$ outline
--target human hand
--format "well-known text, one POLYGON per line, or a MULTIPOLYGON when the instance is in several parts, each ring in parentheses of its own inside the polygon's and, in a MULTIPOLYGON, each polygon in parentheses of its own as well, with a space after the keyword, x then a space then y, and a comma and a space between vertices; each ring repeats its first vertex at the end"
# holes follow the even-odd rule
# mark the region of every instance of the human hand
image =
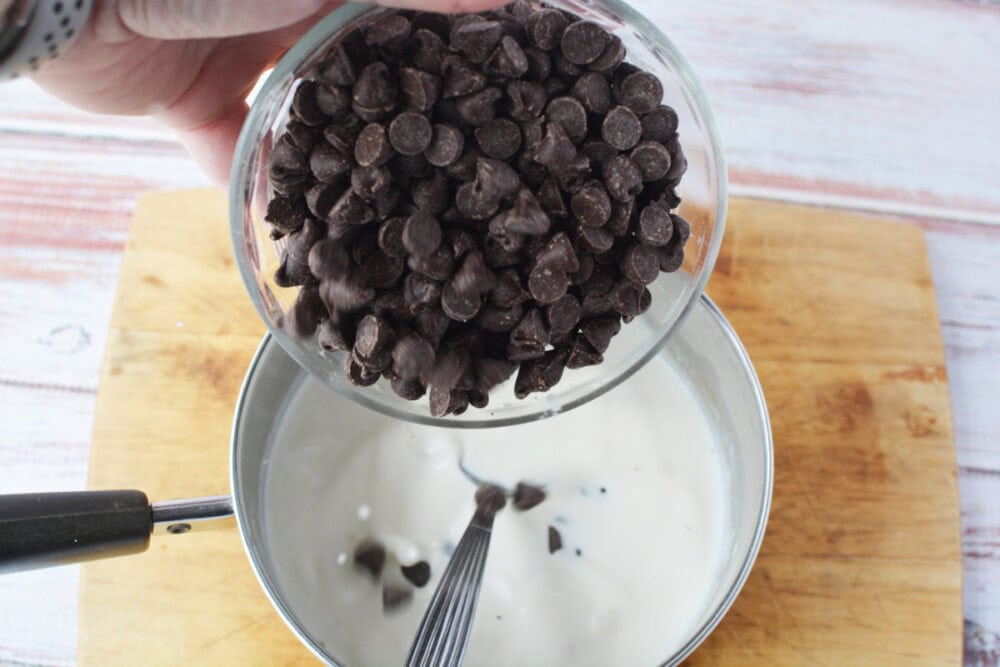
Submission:
MULTIPOLYGON (((247 111, 245 99, 262 72, 273 64, 300 36, 342 2, 320 0, 96 0, 89 22, 69 52, 33 78, 50 93, 82 109, 102 113, 150 116, 176 131, 185 147, 215 182, 226 184, 236 142, 247 111)), ((383 4, 426 10, 458 13, 482 10, 502 5, 504 0, 386 0, 383 4)))

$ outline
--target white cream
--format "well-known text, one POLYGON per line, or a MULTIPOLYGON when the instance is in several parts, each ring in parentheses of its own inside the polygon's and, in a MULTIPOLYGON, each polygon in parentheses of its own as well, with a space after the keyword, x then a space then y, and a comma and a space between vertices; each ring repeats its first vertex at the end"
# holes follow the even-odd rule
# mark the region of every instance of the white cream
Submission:
POLYGON ((475 485, 459 470, 459 460, 473 474, 512 489, 522 479, 544 487, 548 496, 540 505, 524 513, 507 506, 497 517, 466 664, 519 667, 569 665, 654 665, 673 655, 705 619, 727 551, 723 540, 728 528, 723 461, 704 413, 677 372, 659 359, 607 395, 568 413, 536 423, 475 431, 418 426, 389 419, 348 402, 310 378, 299 386, 275 430, 265 495, 270 540, 279 586, 302 625, 333 655, 348 665, 400 665, 452 548, 473 513, 475 485), (428 560, 433 578, 406 606, 384 613, 379 585, 352 564, 354 546, 368 537, 380 540, 389 550, 385 577, 401 582, 398 565, 428 560), (561 533, 564 548, 552 555, 548 552, 547 531, 551 524, 561 533))

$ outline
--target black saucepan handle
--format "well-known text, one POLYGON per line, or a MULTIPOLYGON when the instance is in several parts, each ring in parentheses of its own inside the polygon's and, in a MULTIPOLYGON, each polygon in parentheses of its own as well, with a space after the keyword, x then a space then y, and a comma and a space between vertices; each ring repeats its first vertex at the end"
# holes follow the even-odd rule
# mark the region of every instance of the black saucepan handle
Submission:
POLYGON ((0 495, 0 574, 4 573, 136 553, 147 549, 153 526, 151 507, 146 494, 133 490, 38 493, 0 495))

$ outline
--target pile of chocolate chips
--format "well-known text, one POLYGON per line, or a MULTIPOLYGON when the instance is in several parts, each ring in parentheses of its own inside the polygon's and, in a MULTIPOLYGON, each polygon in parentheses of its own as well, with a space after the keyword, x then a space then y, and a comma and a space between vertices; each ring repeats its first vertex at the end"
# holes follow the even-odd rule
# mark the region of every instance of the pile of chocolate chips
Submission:
POLYGON ((674 110, 662 104, 663 86, 655 76, 626 62, 622 41, 598 25, 545 5, 519 1, 497 11, 457 16, 401 11, 384 15, 343 37, 295 91, 286 128, 273 146, 268 167, 273 197, 266 216, 283 251, 275 279, 280 286, 303 286, 282 325, 296 336, 309 337, 318 329, 318 344, 330 351, 347 351, 347 375, 354 384, 367 387, 383 376, 401 398, 418 399, 430 388, 430 413, 441 416, 487 405, 490 389, 516 373, 516 397, 549 390, 566 369, 597 364, 622 325, 651 307, 650 282, 682 265, 690 225, 672 211, 680 204, 675 188, 686 168, 674 110))

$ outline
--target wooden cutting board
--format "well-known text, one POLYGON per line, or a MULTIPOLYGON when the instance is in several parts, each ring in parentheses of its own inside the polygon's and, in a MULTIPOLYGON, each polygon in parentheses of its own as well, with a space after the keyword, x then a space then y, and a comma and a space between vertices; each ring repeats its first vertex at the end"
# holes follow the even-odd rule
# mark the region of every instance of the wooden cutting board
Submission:
MULTIPOLYGON (((961 556, 955 456, 943 349, 922 230, 914 226, 817 209, 733 200, 723 250, 708 290, 739 332, 759 372, 773 423, 776 469, 772 514, 761 554, 744 590, 721 625, 687 663, 693 665, 959 665, 961 658, 961 556)), ((240 382, 264 328, 248 302, 231 256, 223 196, 211 190, 149 195, 140 202, 125 253, 98 398, 90 470, 90 488, 140 488, 157 500, 228 492, 229 431, 240 382)), ((317 663, 280 620, 258 587, 235 531, 156 537, 146 554, 83 566, 80 609, 80 663, 84 665, 308 665, 317 663)))

